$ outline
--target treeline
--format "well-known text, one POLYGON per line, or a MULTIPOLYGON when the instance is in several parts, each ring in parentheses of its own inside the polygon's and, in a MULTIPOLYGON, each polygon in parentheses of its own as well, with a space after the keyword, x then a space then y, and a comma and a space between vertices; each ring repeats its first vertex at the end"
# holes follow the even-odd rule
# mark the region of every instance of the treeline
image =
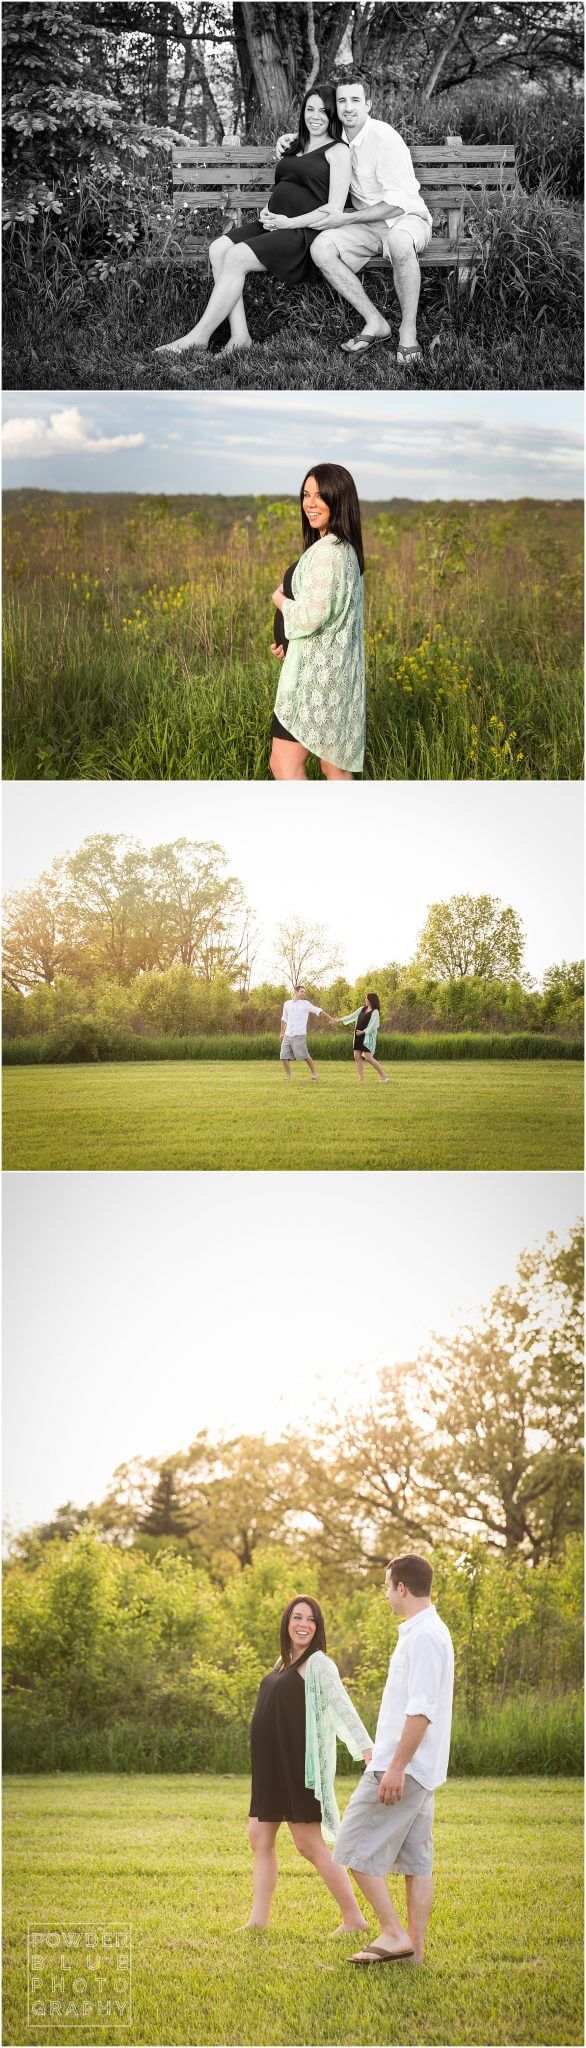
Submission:
POLYGON ((537 990, 523 972, 524 934, 517 911, 489 895, 460 895, 427 905, 413 958, 405 964, 388 957, 352 982, 343 974, 340 948, 323 927, 309 925, 298 915, 278 927, 271 944, 278 979, 252 984, 261 937, 241 880, 230 871, 226 852, 216 843, 179 839, 149 849, 119 833, 90 835, 73 854, 55 861, 36 883, 10 894, 5 905, 3 960, 5 1035, 9 1040, 57 1036, 91 1025, 107 1033, 155 1037, 230 1034, 251 1037, 278 1029, 283 1000, 298 980, 330 1016, 339 1017, 359 1006, 368 987, 379 994, 382 1026, 390 1033, 527 1032, 579 1040, 583 1029, 583 965, 578 962, 550 966, 537 990))
MULTIPOLYGON (((6 986, 3 1001, 4 1036, 6 1042, 52 1041, 52 1057, 67 1057, 86 1041, 107 1057, 109 1045, 113 1055, 128 1036, 158 1043, 170 1040, 213 1040, 230 1038, 234 1057, 238 1038, 244 1054, 248 1043, 277 1033, 284 998, 290 994, 290 983, 267 983, 239 992, 222 973, 201 980, 191 969, 178 965, 167 970, 138 975, 126 986, 99 974, 90 985, 65 974, 25 995, 6 986)), ((362 1003, 366 989, 374 986, 382 1002, 383 1037, 399 1034, 417 1038, 429 1034, 443 1041, 446 1034, 497 1034, 501 1037, 529 1034, 545 1041, 560 1039, 576 1050, 582 1044, 584 1013, 581 964, 572 963, 550 970, 540 991, 525 989, 520 983, 474 978, 441 982, 409 972, 391 988, 392 969, 373 969, 353 983, 341 979, 307 987, 311 998, 333 1016, 346 1015, 362 1003)), ((313 1020, 314 1033, 322 1039, 321 1050, 345 1056, 350 1040, 318 1018, 313 1020)))
MULTIPOLYGON (((278 1657, 280 1613, 295 1592, 310 1591, 324 1604, 328 1645, 371 1732, 374 1726, 397 1626, 380 1585, 348 1590, 323 1584, 318 1566, 287 1550, 263 1549, 245 1573, 234 1572, 223 1585, 167 1542, 153 1554, 110 1544, 93 1529, 65 1541, 56 1537, 28 1568, 12 1564, 6 1575, 4 1610, 4 1744, 6 1768, 14 1770, 92 1769, 202 1771, 248 1769, 248 1725, 259 1681, 278 1657)), ((582 1545, 574 1538, 554 1565, 491 1557, 480 1542, 456 1556, 442 1547, 434 1550, 434 1598, 455 1639, 456 1708, 451 1772, 579 1772, 581 1718, 578 1697, 582 1664, 582 1545)), ((353 1769, 340 1745, 339 1769, 353 1769)))
POLYGON ((162 1459, 135 1459, 118 1468, 103 1499, 80 1508, 68 1502, 53 1520, 23 1533, 12 1543, 12 1558, 27 1571, 34 1571, 53 1540, 66 1541, 87 1530, 107 1538, 108 1544, 149 1553, 170 1545, 222 1585, 249 1568, 257 1551, 275 1544, 334 1590, 377 1582, 391 1552, 416 1545, 468 1548, 473 1539, 512 1558, 521 1555, 535 1566, 554 1561, 567 1540, 582 1529, 582 1328, 583 1232, 578 1222, 563 1245, 552 1235, 540 1248, 522 1254, 514 1287, 500 1287, 475 1321, 447 1339, 434 1338, 418 1360, 384 1367, 369 1395, 363 1388, 335 1412, 286 1432, 278 1442, 247 1434, 219 1441, 203 1430, 188 1447, 162 1459))

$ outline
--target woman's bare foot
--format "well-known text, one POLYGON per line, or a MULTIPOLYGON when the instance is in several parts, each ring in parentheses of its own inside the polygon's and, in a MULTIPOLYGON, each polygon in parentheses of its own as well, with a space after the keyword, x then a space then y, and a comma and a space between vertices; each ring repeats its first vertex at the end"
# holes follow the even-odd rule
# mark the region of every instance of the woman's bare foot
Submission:
POLYGON ((231 338, 219 352, 219 356, 226 356, 238 351, 249 350, 253 345, 252 339, 249 335, 248 338, 240 341, 231 338))
POLYGON ((155 348, 155 353, 160 354, 179 354, 195 347, 200 352, 206 352, 208 347, 207 343, 200 343, 193 340, 191 335, 187 335, 167 344, 157 345, 155 348))
POLYGON ((331 1931, 331 1938, 336 1938, 357 1931, 367 1931, 368 1923, 360 1913, 357 1917, 347 1921, 343 1921, 338 1927, 331 1931))
POLYGON ((268 1931, 268 1922, 257 1920, 251 1918, 247 1923, 244 1923, 241 1931, 268 1931))

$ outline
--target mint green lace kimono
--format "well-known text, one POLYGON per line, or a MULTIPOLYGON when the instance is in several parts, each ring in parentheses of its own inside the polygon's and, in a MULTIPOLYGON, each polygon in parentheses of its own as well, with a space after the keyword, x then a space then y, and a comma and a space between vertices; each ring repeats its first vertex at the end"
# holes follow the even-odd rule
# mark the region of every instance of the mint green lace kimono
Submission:
POLYGON ((305 1672, 305 1708, 306 1726, 305 1781, 307 1787, 313 1790, 322 1810, 322 1833, 327 1842, 333 1844, 340 1825, 334 1787, 336 1768, 336 1737, 341 1737, 355 1761, 361 1760, 365 1750, 373 1747, 372 1740, 349 1698, 334 1661, 321 1651, 316 1651, 308 1660, 305 1672))
POLYGON ((275 706, 277 717, 286 730, 313 753, 346 771, 357 772, 362 770, 365 740, 365 691, 362 578, 353 545, 327 534, 303 552, 292 577, 293 598, 283 600, 283 621, 289 645, 282 665, 275 706))
MULTIPOLYGON (((378 1010, 373 1010, 370 1014, 368 1023, 364 1033, 364 1047, 374 1055, 376 1048, 376 1043, 380 1020, 380 1014, 378 1010)), ((360 1013, 360 1007, 352 1013, 340 1019, 342 1025, 356 1024, 360 1013)))

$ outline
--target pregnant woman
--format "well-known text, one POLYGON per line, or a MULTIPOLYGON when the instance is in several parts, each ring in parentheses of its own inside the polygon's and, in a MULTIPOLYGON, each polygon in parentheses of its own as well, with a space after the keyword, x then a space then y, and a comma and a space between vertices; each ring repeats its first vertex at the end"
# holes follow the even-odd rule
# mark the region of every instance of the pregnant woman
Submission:
POLYGON ((275 186, 262 213, 248 225, 233 228, 211 242, 209 254, 215 284, 205 312, 190 332, 170 343, 159 346, 157 353, 180 353, 189 348, 205 350, 218 326, 228 317, 231 337, 227 350, 252 347, 242 295, 246 273, 266 271, 292 285, 308 277, 313 285, 316 273, 310 258, 311 243, 332 215, 344 209, 350 182, 350 151, 342 140, 333 87, 314 87, 302 103, 298 137, 277 164, 275 186), (287 224, 293 218, 300 220, 294 229, 287 224))
MULTIPOLYGON (((325 779, 350 779, 363 768, 365 737, 365 689, 362 579, 364 563, 359 502, 353 478, 344 467, 329 463, 317 465, 305 478, 300 492, 303 552, 290 576, 290 596, 281 583, 272 600, 281 613, 287 648, 281 669, 271 730, 272 743, 270 766, 275 779, 305 779, 309 754, 318 756, 325 779)), ((279 652, 276 634, 272 651, 279 652)))
POLYGON ((364 1060, 372 1065, 383 1082, 389 1080, 384 1069, 375 1057, 376 1040, 380 1023, 380 1004, 378 996, 374 991, 366 994, 362 1008, 336 1021, 342 1025, 354 1024, 353 1052, 359 1081, 364 1081, 364 1060))
POLYGON ((372 1743, 342 1683, 334 1661, 327 1656, 324 1619, 317 1601, 300 1595, 285 1608, 280 1627, 280 1660, 261 1682, 251 1726, 252 1783, 249 1835, 254 1860, 253 1901, 249 1927, 267 1927, 278 1871, 275 1843, 280 1824, 286 1820, 298 1852, 312 1864, 340 1906, 342 1920, 339 1932, 366 1926, 346 1871, 334 1862, 327 1842, 333 1842, 340 1823, 335 1797, 336 1736, 340 1735, 355 1760, 371 1761, 372 1743))

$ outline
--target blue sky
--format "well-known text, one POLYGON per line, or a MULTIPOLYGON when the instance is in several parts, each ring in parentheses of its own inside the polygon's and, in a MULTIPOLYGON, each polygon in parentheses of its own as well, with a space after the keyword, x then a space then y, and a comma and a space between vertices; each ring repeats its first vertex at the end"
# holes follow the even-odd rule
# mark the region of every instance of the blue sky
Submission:
POLYGON ((362 497, 463 498, 564 498, 582 496, 582 400, 579 393, 475 393, 83 392, 14 392, 4 395, 4 486, 93 491, 268 493, 296 492, 308 466, 317 460, 337 460, 352 470, 362 497))

